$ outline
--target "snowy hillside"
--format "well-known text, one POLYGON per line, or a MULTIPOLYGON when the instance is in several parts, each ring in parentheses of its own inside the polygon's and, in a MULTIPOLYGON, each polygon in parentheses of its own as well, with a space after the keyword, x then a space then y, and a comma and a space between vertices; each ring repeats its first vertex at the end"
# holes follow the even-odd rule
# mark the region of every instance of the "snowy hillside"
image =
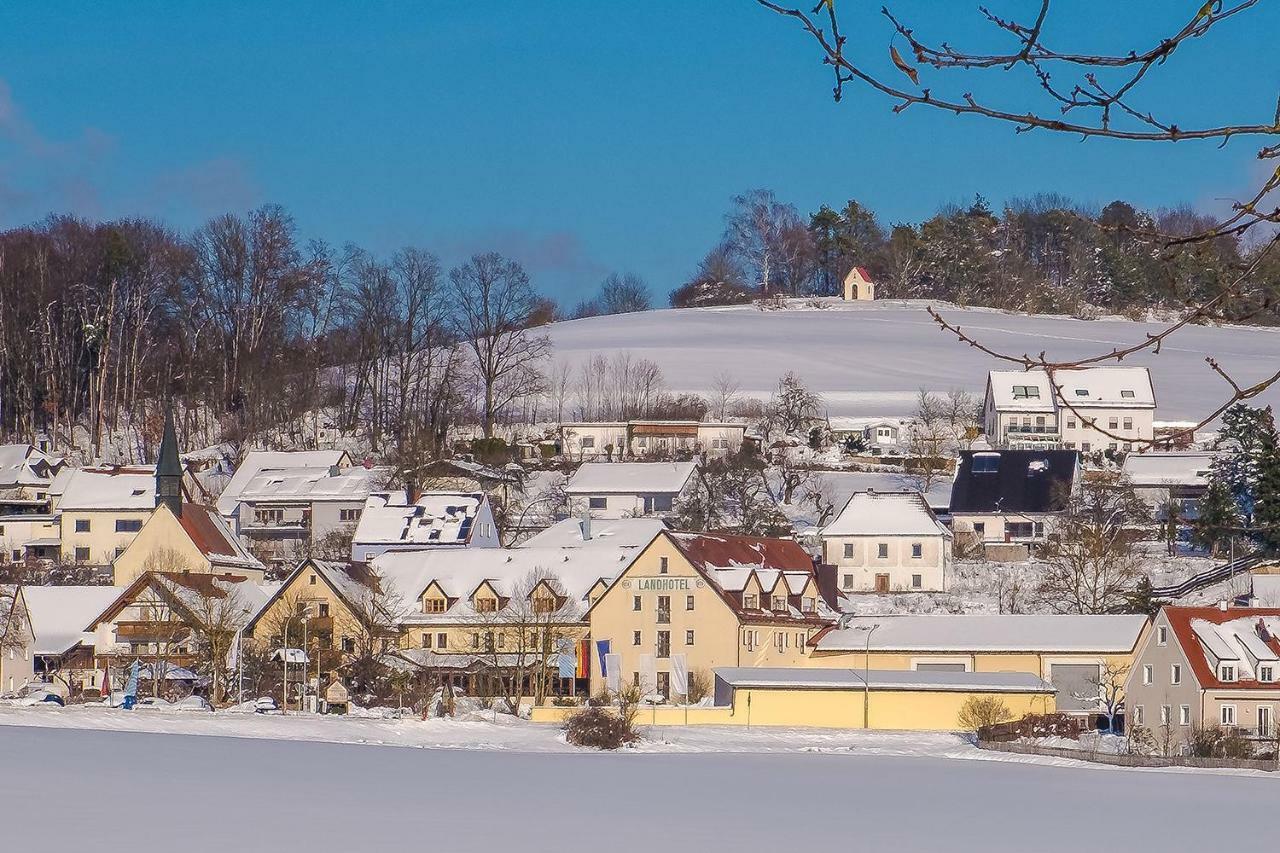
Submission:
MULTIPOLYGON (((831 415, 877 415, 910 414, 917 389, 943 390, 960 387, 981 395, 987 370, 1003 365, 941 331, 925 312, 926 302, 903 301, 855 304, 824 299, 825 309, 811 308, 796 300, 788 310, 762 311, 753 306, 655 311, 560 322, 551 327, 557 359, 577 365, 594 354, 625 350, 659 364, 670 390, 707 393, 716 374, 727 369, 740 381, 745 394, 767 398, 780 375, 792 369, 825 398, 831 415)), ((1159 355, 1146 353, 1126 359, 1124 364, 1151 367, 1157 393, 1158 420, 1195 420, 1227 396, 1226 387, 1203 362, 1210 353, 1242 384, 1257 382, 1277 369, 1280 352, 1280 329, 1192 326, 1173 335, 1159 355)), ((1165 326, 1111 318, 1089 321, 1065 317, 1015 315, 991 309, 939 307, 943 315, 998 351, 1036 354, 1045 349, 1050 359, 1075 359, 1133 343, 1165 326)), ((1280 389, 1273 387, 1256 400, 1262 404, 1280 404, 1280 389)))

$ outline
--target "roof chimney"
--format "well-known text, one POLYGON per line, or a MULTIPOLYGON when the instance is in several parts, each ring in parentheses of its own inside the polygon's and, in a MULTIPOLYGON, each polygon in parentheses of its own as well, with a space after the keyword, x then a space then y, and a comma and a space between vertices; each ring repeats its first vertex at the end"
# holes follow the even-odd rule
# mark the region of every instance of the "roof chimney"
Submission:
POLYGON ((579 523, 583 542, 588 541, 592 539, 591 518, 589 510, 584 509, 579 523))
POLYGON ((1228 601, 1225 599, 1223 599, 1218 602, 1218 609, 1223 612, 1226 612, 1228 609, 1228 601))

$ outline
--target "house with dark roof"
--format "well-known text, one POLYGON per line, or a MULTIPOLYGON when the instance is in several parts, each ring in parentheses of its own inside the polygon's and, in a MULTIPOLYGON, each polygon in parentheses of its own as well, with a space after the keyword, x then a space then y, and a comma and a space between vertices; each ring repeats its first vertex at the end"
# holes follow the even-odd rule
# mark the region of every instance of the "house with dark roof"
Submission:
POLYGON ((1143 636, 1124 687, 1129 726, 1145 726, 1160 744, 1168 742, 1175 751, 1185 747, 1195 729, 1218 726, 1263 743, 1275 739, 1276 713, 1280 705, 1280 608, 1231 608, 1224 606, 1192 607, 1166 606, 1159 612, 1143 636))
POLYGON ((950 506, 953 534, 984 546, 1007 544, 1028 548, 1044 543, 1053 533, 1056 522, 1080 487, 1081 479, 1080 455, 1076 450, 1036 450, 962 451, 953 482, 950 506))

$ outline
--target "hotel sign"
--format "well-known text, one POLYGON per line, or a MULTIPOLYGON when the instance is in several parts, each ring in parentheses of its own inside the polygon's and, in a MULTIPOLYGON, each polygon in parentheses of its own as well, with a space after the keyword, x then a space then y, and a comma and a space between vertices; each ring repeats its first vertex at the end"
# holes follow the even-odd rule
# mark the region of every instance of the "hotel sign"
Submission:
POLYGON ((637 592, 655 592, 659 593, 676 592, 689 592, 704 586, 703 580, 690 577, 655 576, 648 576, 644 577, 634 577, 623 583, 624 587, 628 587, 637 592))

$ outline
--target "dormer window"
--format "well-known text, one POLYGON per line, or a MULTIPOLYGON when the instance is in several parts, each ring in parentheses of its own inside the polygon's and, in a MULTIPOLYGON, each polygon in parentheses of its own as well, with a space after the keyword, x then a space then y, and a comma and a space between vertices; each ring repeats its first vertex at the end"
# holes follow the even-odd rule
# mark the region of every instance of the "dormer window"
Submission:
POLYGON ((971 470, 975 473, 998 473, 1000 456, 995 454, 982 454, 973 456, 971 470))
POLYGON ((1236 681, 1236 667, 1231 664, 1220 664, 1218 671, 1219 679, 1224 682, 1232 682, 1236 681))
POLYGON ((1136 395, 1134 390, 1130 389, 1122 389, 1120 393, 1121 398, 1135 398, 1136 395))
POLYGON ((785 611, 787 608, 785 596, 772 596, 772 605, 771 609, 774 611, 785 611))
POLYGON ((497 599, 490 597, 484 597, 475 599, 475 608, 477 612, 486 613, 493 613, 497 611, 497 599))
POLYGON ((1085 397, 1089 396, 1089 392, 1087 389, 1083 389, 1077 388, 1074 392, 1077 397, 1085 397))
POLYGON ((1274 667, 1271 665, 1260 665, 1258 671, 1259 681, 1267 683, 1273 682, 1275 680, 1274 673, 1274 667))
POLYGON ((436 614, 444 613, 447 609, 447 603, 446 599, 434 597, 424 598, 423 605, 423 613, 436 614))
POLYGON ((753 610, 758 608, 758 599, 756 594, 744 594, 743 599, 743 605, 744 609, 753 610))

